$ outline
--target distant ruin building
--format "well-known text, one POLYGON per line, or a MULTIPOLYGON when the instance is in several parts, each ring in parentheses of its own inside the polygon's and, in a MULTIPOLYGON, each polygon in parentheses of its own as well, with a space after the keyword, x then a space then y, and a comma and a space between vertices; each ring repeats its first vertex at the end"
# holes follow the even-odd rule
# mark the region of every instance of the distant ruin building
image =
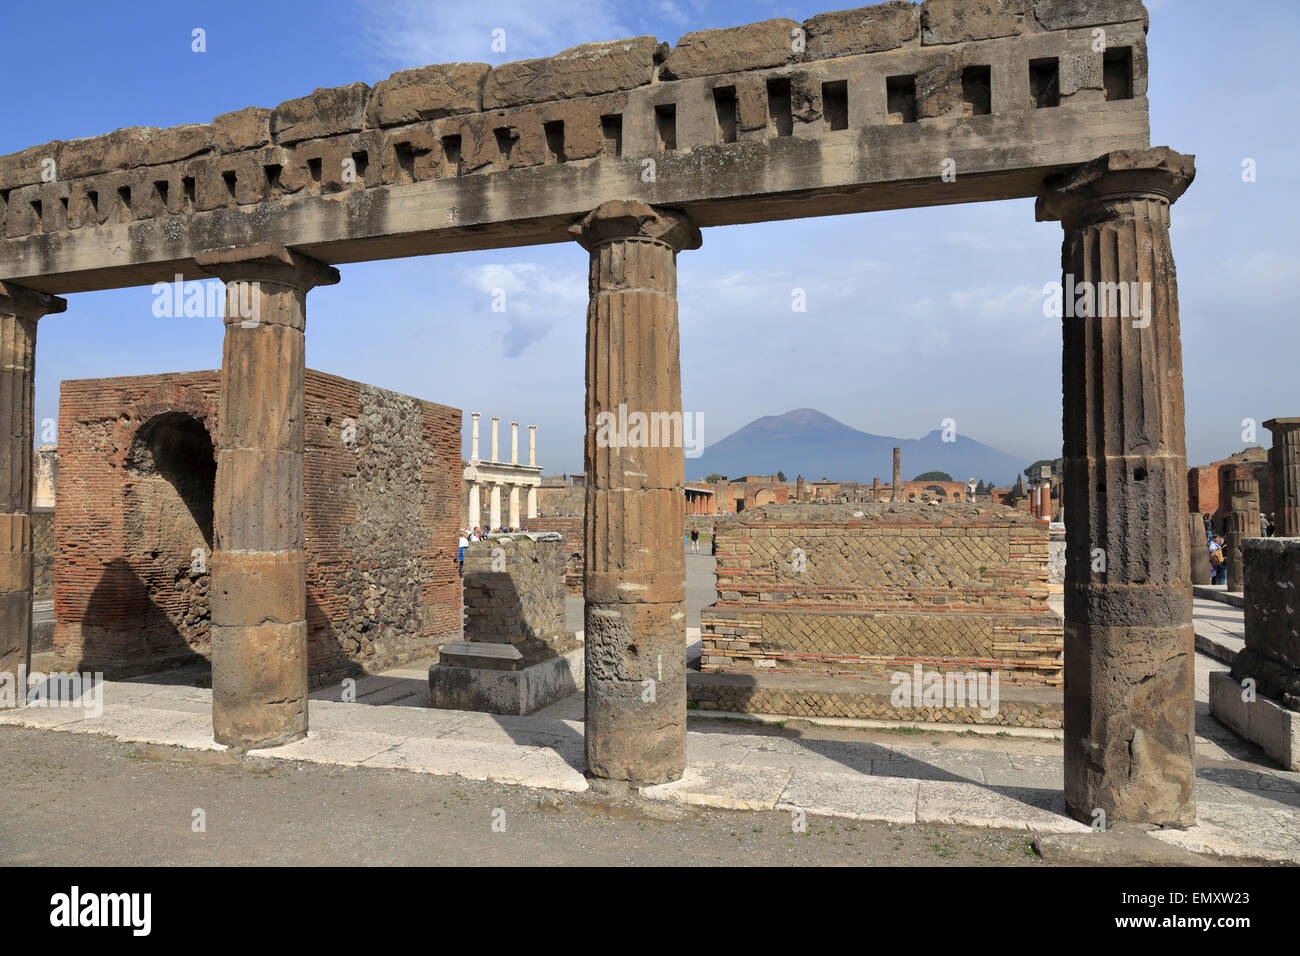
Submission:
MULTIPOLYGON (((212 601, 213 503, 217 464, 216 418, 220 386, 216 371, 62 382, 55 568, 55 651, 65 664, 117 676, 149 672, 206 658, 210 654, 212 601)), ((305 376, 303 483, 308 667, 316 682, 361 669, 376 669, 433 652, 443 642, 460 636, 461 620, 456 541, 460 479, 461 411, 308 369, 305 376)))

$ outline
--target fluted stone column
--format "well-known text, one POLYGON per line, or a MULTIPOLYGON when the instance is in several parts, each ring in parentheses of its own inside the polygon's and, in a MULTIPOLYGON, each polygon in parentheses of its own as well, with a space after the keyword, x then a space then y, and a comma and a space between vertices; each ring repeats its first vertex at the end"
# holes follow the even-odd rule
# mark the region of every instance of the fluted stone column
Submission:
POLYGON ((1273 512, 1275 524, 1274 537, 1300 537, 1300 417, 1273 418, 1263 424, 1272 432, 1273 440, 1269 458, 1271 471, 1273 512))
POLYGON ((621 436, 616 425, 622 408, 629 423, 636 413, 681 415, 681 386, 676 281, 676 252, 700 247, 700 231, 683 213, 633 202, 605 202, 569 230, 590 253, 589 304, 587 312, 586 399, 585 640, 586 662, 585 723, 588 774, 640 785, 678 779, 683 771, 686 716, 685 653, 685 572, 681 517, 684 483, 684 448, 637 440, 633 429, 621 436))
POLYGON ((1247 538, 1260 537, 1261 530, 1258 483, 1251 465, 1234 465, 1228 485, 1230 509, 1227 519, 1227 531, 1224 544, 1226 569, 1226 589, 1231 592, 1244 592, 1243 542, 1247 538))
POLYGON ((1147 282, 1150 312, 1137 318, 1092 312, 1063 318, 1064 486, 1073 506, 1067 532, 1065 603, 1065 797, 1072 816, 1089 823, 1103 809, 1108 820, 1181 826, 1194 823, 1193 697, 1194 643, 1189 572, 1183 388, 1176 275, 1169 237, 1169 208, 1194 178, 1194 158, 1162 148, 1115 152, 1049 179, 1039 200, 1038 218, 1062 220, 1065 283, 1147 282))
MULTIPOLYGON (((12 704, 22 706, 26 695, 25 676, 30 668, 30 650, 33 572, 31 520, 34 434, 34 380, 37 322, 45 315, 65 311, 66 300, 10 283, 0 281, 0 674, 7 675, 13 691, 12 704)), ((10 702, 0 696, 0 707, 10 702)))
POLYGON ((481 519, 481 485, 477 480, 470 483, 468 502, 467 524, 469 531, 478 526, 481 519))
POLYGON ((489 530, 494 531, 501 526, 501 514, 502 510, 501 493, 501 483, 494 482, 491 487, 490 494, 490 503, 489 507, 490 515, 489 530))
POLYGON ((196 255, 198 266, 227 282, 227 310, 220 385, 214 513, 215 544, 211 569, 213 727, 216 742, 239 747, 275 746, 303 737, 307 730, 307 641, 303 495, 305 302, 309 289, 338 282, 338 271, 283 247, 261 246, 196 255))

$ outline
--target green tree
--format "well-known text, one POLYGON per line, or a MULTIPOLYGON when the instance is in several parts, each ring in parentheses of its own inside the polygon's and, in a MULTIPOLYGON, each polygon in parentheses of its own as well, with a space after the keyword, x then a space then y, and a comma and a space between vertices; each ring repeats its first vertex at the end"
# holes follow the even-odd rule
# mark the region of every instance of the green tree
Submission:
POLYGON ((706 477, 704 480, 710 483, 715 483, 728 480, 726 476, 715 473, 706 477))
POLYGON ((787 479, 784 472, 778 469, 777 476, 777 480, 784 483, 787 479))
POLYGON ((953 481, 952 477, 947 473, 940 471, 929 471, 919 475, 913 480, 918 481, 938 481, 949 482, 953 481))

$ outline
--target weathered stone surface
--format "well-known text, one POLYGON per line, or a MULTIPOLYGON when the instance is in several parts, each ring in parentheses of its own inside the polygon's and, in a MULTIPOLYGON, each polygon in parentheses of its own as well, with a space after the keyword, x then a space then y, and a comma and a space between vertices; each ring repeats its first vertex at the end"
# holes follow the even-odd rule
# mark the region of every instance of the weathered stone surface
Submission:
POLYGON ((1142 316, 1088 314, 1063 319, 1064 481, 1069 510, 1065 604, 1065 758, 1067 804, 1073 816, 1087 823, 1098 808, 1113 820, 1184 827, 1194 823, 1193 698, 1194 635, 1191 620, 1183 393, 1175 269, 1168 234, 1169 208, 1192 181, 1193 158, 1162 149, 1113 153, 1046 182, 1038 216, 1060 218, 1066 231, 1061 262, 1068 281, 1093 285, 1101 281, 1151 283, 1150 311, 1142 316))
POLYGON ((454 63, 427 66, 398 72, 375 85, 367 114, 367 124, 383 127, 438 119, 456 114, 477 112, 483 108, 483 83, 492 67, 484 63, 454 63))
POLYGON ((30 147, 21 151, 0 157, 0 188, 9 189, 41 182, 44 159, 54 159, 57 167, 64 145, 62 141, 55 141, 38 146, 30 147))
POLYGON ((880 4, 816 15, 803 24, 806 35, 806 60, 816 60, 855 54, 881 52, 898 48, 916 39, 920 31, 920 6, 907 0, 892 0, 880 4))
POLYGON ((357 131, 363 128, 365 113, 371 90, 366 84, 358 82, 342 87, 316 89, 311 95, 283 102, 274 109, 272 120, 273 134, 277 143, 289 145, 305 140, 357 131))
POLYGON ((1148 14, 1141 0, 1033 0, 1033 14, 1040 25, 1049 30, 1067 29, 1128 21, 1140 21, 1145 25, 1148 21, 1148 14))
POLYGON ((630 89, 647 84, 653 79, 654 62, 662 53, 663 45, 651 35, 620 40, 591 43, 572 48, 552 57, 512 62, 492 69, 483 85, 483 108, 492 109, 630 89))
POLYGON ((1238 655, 1232 669, 1233 678, 1238 681, 1253 677, 1259 694, 1273 699, 1294 710, 1300 711, 1300 598, 1300 538, 1247 538, 1243 544, 1245 587, 1245 647, 1238 655))
POLYGON ((234 152, 266 146, 271 142, 271 124, 272 110, 258 107, 249 107, 244 109, 219 115, 213 119, 214 137, 217 148, 224 153, 234 152))
POLYGON ((1059 93, 1062 98, 1068 97, 1082 90, 1103 90, 1103 62, 1100 54, 1088 52, 1064 54, 1058 60, 1059 93))
POLYGON ((801 25, 795 21, 785 18, 768 20, 738 27, 698 31, 686 34, 666 57, 660 69, 660 79, 679 79, 771 67, 798 60, 800 55, 795 48, 801 25))
POLYGON ((969 59, 963 52, 946 55, 932 66, 918 73, 915 79, 916 115, 918 119, 960 115, 963 108, 963 70, 969 59))
POLYGON ((1272 486, 1272 497, 1276 527, 1274 533, 1278 537, 1300 537, 1300 417, 1268 419, 1264 424, 1273 434, 1273 442, 1269 455, 1272 486))
POLYGON ((1028 0, 924 0, 921 11, 922 43, 926 45, 954 43, 1019 35, 1022 31, 1028 0))

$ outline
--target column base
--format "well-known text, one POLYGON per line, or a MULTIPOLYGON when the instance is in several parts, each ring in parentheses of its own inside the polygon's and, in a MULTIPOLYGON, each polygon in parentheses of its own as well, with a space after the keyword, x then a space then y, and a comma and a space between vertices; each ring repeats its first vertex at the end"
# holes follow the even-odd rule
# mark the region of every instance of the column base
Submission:
POLYGON ((277 746, 305 737, 308 727, 307 625, 305 620, 284 624, 264 624, 249 626, 212 626, 213 718, 214 738, 219 744, 246 749, 277 746))

